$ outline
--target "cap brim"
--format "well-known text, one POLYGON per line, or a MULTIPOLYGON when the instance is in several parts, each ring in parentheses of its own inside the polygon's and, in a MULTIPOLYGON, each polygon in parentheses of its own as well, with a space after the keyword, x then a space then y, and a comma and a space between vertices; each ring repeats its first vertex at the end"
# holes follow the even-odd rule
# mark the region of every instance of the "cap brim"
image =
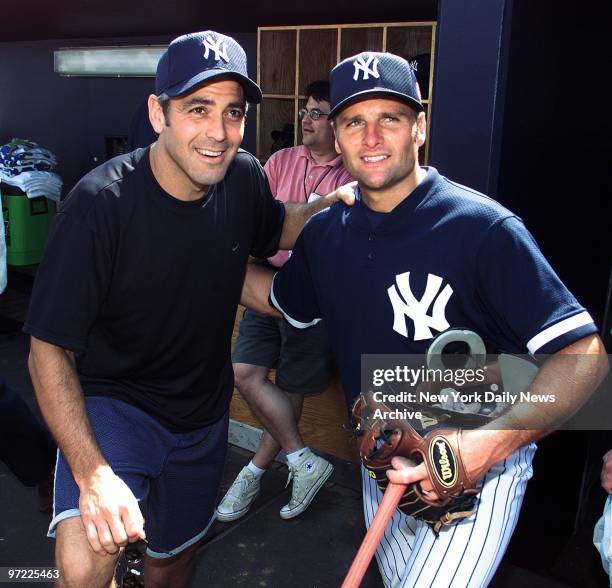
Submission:
POLYGON ((340 102, 331 109, 328 118, 334 118, 340 111, 351 103, 372 94, 381 95, 387 95, 406 103, 418 111, 425 111, 424 107, 420 102, 413 98, 409 97, 402 93, 391 90, 380 88, 371 88, 351 95, 340 102))
POLYGON ((199 73, 190 79, 165 89, 165 93, 172 97, 176 97, 184 94, 192 90, 199 85, 218 77, 225 77, 234 78, 242 87, 244 91, 246 101, 255 104, 259 104, 262 99, 262 92, 257 84, 247 77, 239 73, 221 69, 210 69, 199 73))

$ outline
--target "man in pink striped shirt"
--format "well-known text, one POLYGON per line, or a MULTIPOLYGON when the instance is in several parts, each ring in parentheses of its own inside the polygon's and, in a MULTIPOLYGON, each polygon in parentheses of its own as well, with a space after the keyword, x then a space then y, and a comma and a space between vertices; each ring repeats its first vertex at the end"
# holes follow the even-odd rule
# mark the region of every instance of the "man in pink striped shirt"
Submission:
MULTIPOLYGON (((297 426, 303 406, 303 395, 322 392, 330 382, 334 369, 327 335, 323 322, 304 332, 293 328, 286 321, 259 314, 249 309, 245 313, 241 324, 233 361, 236 386, 265 429, 257 451, 248 465, 243 468, 217 508, 217 520, 232 521, 246 514, 259 492, 261 478, 280 449, 287 454, 289 480, 293 479, 291 501, 280 510, 281 519, 290 519, 302 513, 332 473, 333 467, 328 461, 314 454, 304 443, 297 426), (267 378, 270 368, 276 368, 276 385, 267 378)), ((352 180, 335 149, 334 133, 327 116, 330 110, 328 81, 316 81, 305 87, 306 105, 299 111, 303 137, 303 145, 280 150, 271 156, 264 167, 274 198, 287 202, 309 202, 352 180)), ((279 269, 287 260, 291 252, 280 251, 268 260, 269 265, 279 269)))

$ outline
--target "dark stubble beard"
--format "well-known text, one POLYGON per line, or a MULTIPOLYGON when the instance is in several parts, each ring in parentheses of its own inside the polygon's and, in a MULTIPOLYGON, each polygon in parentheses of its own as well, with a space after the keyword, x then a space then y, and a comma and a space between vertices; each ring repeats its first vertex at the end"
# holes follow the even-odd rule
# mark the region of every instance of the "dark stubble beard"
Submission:
MULTIPOLYGON (((415 157, 411 157, 411 160, 407 169, 407 173, 403 173, 401 178, 397 178, 394 182, 392 178, 393 174, 391 174, 391 181, 379 187, 372 186, 368 186, 363 180, 359 180, 360 186, 370 191, 375 192, 388 189, 402 182, 405 178, 409 177, 414 173, 418 155, 415 157)), ((413 146, 417 141, 418 129, 415 120, 415 123, 411 131, 411 139, 413 146)))

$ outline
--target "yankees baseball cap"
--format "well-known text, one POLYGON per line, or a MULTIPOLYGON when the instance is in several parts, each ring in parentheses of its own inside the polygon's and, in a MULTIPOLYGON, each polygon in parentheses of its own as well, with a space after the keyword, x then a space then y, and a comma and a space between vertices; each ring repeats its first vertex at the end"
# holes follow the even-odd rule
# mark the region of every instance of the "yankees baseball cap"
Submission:
POLYGON ((181 36, 173 40, 161 57, 157 67, 155 86, 157 96, 165 92, 170 98, 183 95, 203 83, 222 76, 229 76, 236 79, 244 89, 246 100, 252 103, 261 103, 262 95, 259 86, 248 77, 246 54, 242 47, 231 37, 212 31, 204 31, 181 36))
POLYGON ((420 92, 415 74, 411 66, 405 59, 389 53, 373 52, 364 52, 342 61, 333 68, 330 75, 330 118, 334 117, 340 110, 356 99, 371 94, 378 94, 387 95, 406 102, 417 111, 423 111, 420 92))

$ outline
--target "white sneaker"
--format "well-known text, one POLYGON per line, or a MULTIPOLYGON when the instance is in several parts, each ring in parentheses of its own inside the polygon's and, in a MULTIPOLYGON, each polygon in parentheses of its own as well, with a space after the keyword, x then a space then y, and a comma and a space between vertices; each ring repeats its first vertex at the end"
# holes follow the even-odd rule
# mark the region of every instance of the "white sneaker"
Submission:
POLYGON ((297 516, 306 510, 318 492, 333 472, 333 467, 331 463, 315 454, 308 448, 296 463, 288 464, 289 470, 289 476, 287 481, 287 485, 293 480, 292 494, 290 502, 284 506, 280 511, 280 517, 284 519, 289 519, 297 516))
POLYGON ((230 488, 218 506, 216 512, 216 520, 223 522, 230 522, 238 519, 247 513, 260 491, 260 478, 258 478, 245 466, 240 472, 230 488))

